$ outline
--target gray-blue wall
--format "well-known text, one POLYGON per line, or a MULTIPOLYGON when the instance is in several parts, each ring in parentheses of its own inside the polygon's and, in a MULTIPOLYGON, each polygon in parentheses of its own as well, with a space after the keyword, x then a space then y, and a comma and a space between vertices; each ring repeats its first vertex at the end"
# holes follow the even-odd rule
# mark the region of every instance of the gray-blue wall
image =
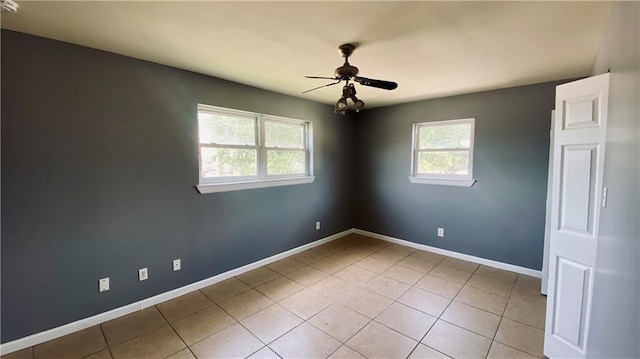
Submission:
POLYGON ((550 125, 556 82, 409 103, 365 111, 357 120, 357 155, 358 161, 356 227, 362 229, 410 241, 534 269, 540 269, 542 261, 550 125), (412 123, 475 117, 475 141, 473 174, 477 182, 472 188, 410 183, 412 123), (445 239, 436 236, 438 226, 445 229, 445 239))
POLYGON ((334 114, 332 107, 143 61, 73 45, 2 30, 2 176, 1 341, 6 342, 68 323, 191 283, 347 229, 352 227, 351 191, 350 155, 354 122, 334 114), (314 131, 314 168, 317 179, 312 184, 202 195, 193 188, 198 183, 197 102, 313 121, 314 131), (111 277, 111 291, 98 293, 98 278, 111 277), (137 282, 137 268, 149 267, 149 281, 137 282), (171 260, 182 258, 182 271, 172 273, 171 260), (315 220, 322 220, 322 230, 315 231, 315 220))

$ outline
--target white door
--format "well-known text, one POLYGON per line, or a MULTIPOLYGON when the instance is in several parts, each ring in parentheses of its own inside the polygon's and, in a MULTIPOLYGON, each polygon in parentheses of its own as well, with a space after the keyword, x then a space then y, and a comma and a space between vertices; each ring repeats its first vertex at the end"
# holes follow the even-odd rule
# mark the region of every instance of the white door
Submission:
POLYGON ((552 189, 549 268, 549 279, 544 350, 546 356, 552 358, 584 358, 588 338, 596 249, 601 201, 608 100, 609 74, 605 74, 557 86, 555 110, 552 189))

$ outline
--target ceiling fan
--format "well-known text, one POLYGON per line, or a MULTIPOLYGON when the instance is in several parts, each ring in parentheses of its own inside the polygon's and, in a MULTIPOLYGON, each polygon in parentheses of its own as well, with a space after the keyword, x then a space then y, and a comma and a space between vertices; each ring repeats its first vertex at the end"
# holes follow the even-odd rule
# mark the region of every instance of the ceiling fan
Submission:
POLYGON ((365 86, 373 87, 388 90, 392 90, 397 88, 398 84, 395 82, 373 79, 357 76, 359 72, 358 68, 349 64, 348 59, 356 48, 354 44, 347 43, 339 46, 338 48, 345 60, 344 64, 336 69, 334 73, 334 77, 306 76, 305 78, 334 80, 335 82, 313 88, 302 93, 305 93, 329 86, 335 85, 345 80, 342 95, 335 105, 334 112, 345 115, 348 107, 347 98, 353 101, 355 110, 359 111, 365 106, 364 102, 356 97, 356 90, 353 81, 365 86))

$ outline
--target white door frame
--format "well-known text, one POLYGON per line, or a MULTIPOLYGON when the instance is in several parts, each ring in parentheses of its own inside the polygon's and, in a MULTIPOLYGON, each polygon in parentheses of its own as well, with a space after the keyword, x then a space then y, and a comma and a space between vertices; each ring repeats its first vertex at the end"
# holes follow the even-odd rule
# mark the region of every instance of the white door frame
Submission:
POLYGON ((548 170, 547 196, 546 201, 545 231, 544 238, 542 273, 541 284, 541 292, 543 295, 547 295, 548 290, 549 262, 551 220, 551 212, 550 207, 552 199, 553 167, 553 156, 555 119, 555 110, 551 110, 550 142, 548 170))

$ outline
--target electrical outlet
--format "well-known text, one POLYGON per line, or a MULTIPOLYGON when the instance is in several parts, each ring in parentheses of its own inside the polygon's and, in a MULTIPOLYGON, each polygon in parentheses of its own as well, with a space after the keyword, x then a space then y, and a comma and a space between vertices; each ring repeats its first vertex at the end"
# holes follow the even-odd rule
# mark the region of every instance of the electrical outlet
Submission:
POLYGON ((110 288, 110 284, 109 277, 105 278, 99 279, 99 292, 104 292, 109 290, 110 288))
POLYGON ((173 260, 173 271, 177 271, 181 270, 181 259, 177 259, 173 260))
POLYGON ((142 268, 138 270, 139 281, 143 281, 148 279, 148 269, 146 268, 142 268))
POLYGON ((316 230, 319 230, 321 226, 321 225, 320 221, 317 221, 316 224, 316 230))
POLYGON ((444 228, 438 228, 437 231, 437 236, 440 237, 444 237, 444 228))

